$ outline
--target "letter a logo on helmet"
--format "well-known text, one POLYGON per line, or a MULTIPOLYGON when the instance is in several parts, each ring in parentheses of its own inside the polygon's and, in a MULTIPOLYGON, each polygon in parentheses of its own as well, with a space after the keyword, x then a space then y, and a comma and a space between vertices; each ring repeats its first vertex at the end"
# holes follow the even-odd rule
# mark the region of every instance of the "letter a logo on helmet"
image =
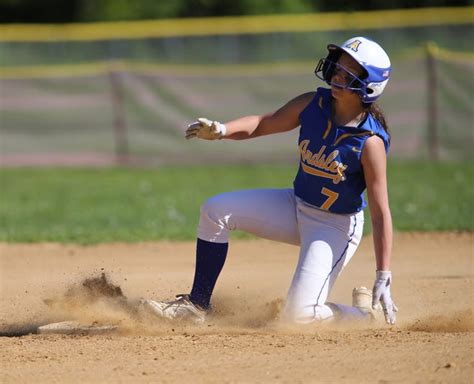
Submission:
POLYGON ((345 46, 345 47, 350 49, 354 51, 355 52, 357 52, 360 44, 362 43, 361 41, 356 39, 357 40, 353 40, 350 44, 346 45, 345 46))

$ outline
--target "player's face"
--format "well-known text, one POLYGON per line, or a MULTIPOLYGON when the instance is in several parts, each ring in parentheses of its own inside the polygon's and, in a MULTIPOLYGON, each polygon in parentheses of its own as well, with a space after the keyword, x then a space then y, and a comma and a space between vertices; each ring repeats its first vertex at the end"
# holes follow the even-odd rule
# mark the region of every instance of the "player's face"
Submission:
POLYGON ((354 76, 359 77, 363 74, 363 70, 361 66, 349 55, 344 52, 339 59, 333 71, 331 79, 332 86, 331 87, 333 97, 337 98, 346 97, 350 97, 359 96, 353 91, 343 87, 351 86, 354 79, 354 76))

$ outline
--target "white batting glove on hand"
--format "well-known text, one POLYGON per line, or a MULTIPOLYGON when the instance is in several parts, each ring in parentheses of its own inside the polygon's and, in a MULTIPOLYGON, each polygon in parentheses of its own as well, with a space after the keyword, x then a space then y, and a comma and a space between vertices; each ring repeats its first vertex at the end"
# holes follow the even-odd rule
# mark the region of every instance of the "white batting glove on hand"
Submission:
POLYGON ((206 140, 212 140, 221 139, 225 136, 226 130, 225 125, 217 121, 212 121, 206 118, 200 118, 195 122, 191 123, 188 127, 185 133, 186 139, 190 139, 195 137, 206 140))
POLYGON ((387 324, 395 324, 396 320, 395 312, 399 311, 398 309, 393 301, 391 297, 390 287, 392 278, 390 271, 376 271, 376 278, 373 289, 372 304, 372 308, 375 310, 380 310, 380 306, 381 304, 384 313, 385 319, 387 324))

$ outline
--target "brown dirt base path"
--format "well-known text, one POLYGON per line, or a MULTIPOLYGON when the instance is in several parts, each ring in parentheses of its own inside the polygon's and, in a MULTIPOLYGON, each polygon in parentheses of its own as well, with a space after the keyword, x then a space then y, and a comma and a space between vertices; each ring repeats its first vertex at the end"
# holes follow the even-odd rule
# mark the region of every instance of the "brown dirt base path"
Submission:
MULTIPOLYGON (((46 244, 0 244, 0 335, 0 383, 67 383, 71 382, 196 383, 274 382, 289 383, 326 382, 347 383, 381 383, 400 382, 471 383, 474 376, 473 265, 473 234, 434 233, 430 234, 396 234, 393 259, 393 295, 400 310, 396 326, 358 324, 296 327, 284 326, 276 320, 296 263, 298 248, 267 241, 232 241, 227 263, 216 288, 214 300, 215 315, 203 326, 179 325, 137 316, 133 304, 141 297, 167 299, 178 293, 188 292, 192 281, 194 262, 194 244, 165 242, 136 244, 108 244, 93 246, 46 244), (88 336, 46 335, 29 334, 36 326, 59 320, 120 324, 122 331, 117 334, 88 336)), ((360 285, 371 286, 374 278, 374 264, 371 237, 365 237, 356 255, 337 282, 330 297, 331 301, 350 304, 352 287, 360 285)))

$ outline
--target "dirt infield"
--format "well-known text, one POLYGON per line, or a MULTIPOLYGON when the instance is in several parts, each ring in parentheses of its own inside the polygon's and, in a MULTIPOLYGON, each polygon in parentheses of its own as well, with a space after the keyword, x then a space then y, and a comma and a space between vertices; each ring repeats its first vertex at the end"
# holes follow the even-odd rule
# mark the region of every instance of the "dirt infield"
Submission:
MULTIPOLYGON (((396 234, 393 265, 394 280, 393 295, 400 310, 396 326, 358 324, 325 326, 289 327, 275 321, 296 264, 297 247, 265 241, 232 241, 227 263, 217 286, 214 301, 216 314, 205 326, 175 325, 150 319, 136 319, 126 306, 140 298, 172 298, 175 293, 188 292, 192 281, 194 262, 194 243, 107 244, 95 246, 81 246, 50 244, 0 244, 0 334, 0 379, 1 383, 140 382, 192 383, 275 382, 289 383, 326 382, 349 383, 430 382, 469 383, 474 376, 473 265, 473 234, 444 234, 396 234), (88 322, 119 323, 123 329, 117 334, 101 335, 30 335, 38 326, 52 321, 73 319, 88 322), (112 287, 103 297, 91 295, 97 290, 96 280, 104 272, 112 287)), ((375 274, 371 237, 365 237, 357 253, 338 281, 331 295, 331 301, 350 304, 351 289, 358 285, 371 286, 375 274)))

